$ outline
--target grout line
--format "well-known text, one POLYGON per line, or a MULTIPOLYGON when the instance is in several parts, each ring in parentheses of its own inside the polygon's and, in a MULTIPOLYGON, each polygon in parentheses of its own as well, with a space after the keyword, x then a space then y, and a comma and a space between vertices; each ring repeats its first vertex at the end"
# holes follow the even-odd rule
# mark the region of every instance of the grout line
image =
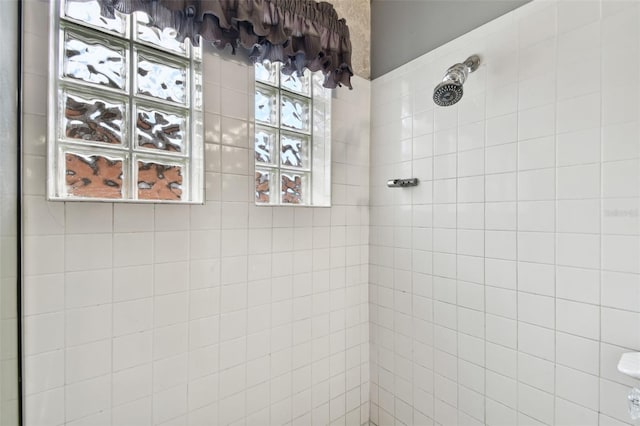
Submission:
POLYGON ((486 272, 486 257, 487 255, 486 234, 487 192, 486 185, 486 173, 484 161, 486 154, 486 150, 487 140, 486 142, 487 101, 486 74, 485 76, 484 97, 483 137, 482 152, 483 167, 482 168, 483 196, 483 201, 482 206, 483 210, 482 225, 483 247, 483 316, 484 323, 483 326, 483 361, 482 365, 483 371, 483 423, 487 425, 487 335, 487 305, 486 301, 487 297, 486 272))
MULTIPOLYGON (((602 326, 603 322, 602 309, 602 290, 604 265, 603 264, 603 244, 604 222, 603 208, 605 195, 604 190, 603 174, 604 162, 603 131, 604 127, 603 118, 603 111, 604 107, 602 91, 604 71, 604 63, 602 59, 602 53, 604 48, 602 24, 603 18, 603 5, 601 0, 599 3, 599 39, 600 43, 599 47, 600 57, 599 59, 600 77, 598 88, 600 92, 600 117, 600 138, 599 142, 600 146, 600 162, 599 173, 600 183, 599 214, 599 223, 600 227, 599 232, 599 260, 600 264, 598 292, 598 312, 599 316, 598 320, 598 362, 597 375, 598 379, 597 410, 599 414, 601 410, 601 392, 602 364, 601 360, 602 354, 602 326)), ((600 417, 597 422, 600 423, 600 417)))
POLYGON ((456 400, 457 421, 459 422, 461 408, 460 393, 460 360, 459 356, 460 348, 459 349, 460 308, 458 294, 459 285, 458 262, 459 253, 458 240, 458 212, 460 201, 458 197, 460 186, 458 154, 459 120, 460 110, 458 105, 456 105, 456 129, 455 152, 455 211, 455 257, 455 308, 456 316, 455 320, 456 352, 455 356, 456 364, 456 388, 457 402, 456 400))
POLYGON ((114 398, 115 394, 113 385, 114 381, 114 358, 115 360, 114 351, 114 342, 115 338, 114 334, 115 314, 115 302, 114 298, 115 292, 115 261, 115 236, 117 235, 115 231, 115 204, 111 204, 111 230, 112 236, 111 240, 112 246, 112 267, 110 268, 111 276, 111 323, 110 348, 110 380, 111 384, 110 389, 110 409, 113 410, 114 404, 114 398))
MULTIPOLYGON (((431 166, 431 178, 430 182, 431 188, 431 201, 430 199, 431 212, 431 269, 430 273, 431 277, 431 311, 430 326, 432 337, 435 331, 434 320, 434 265, 434 244, 435 204, 434 200, 435 184, 434 176, 435 178, 435 140, 433 128, 432 129, 430 140, 431 148, 431 154, 430 158, 431 166)), ((433 382, 431 392, 432 395, 431 406, 432 419, 435 423, 435 402, 436 398, 435 393, 435 384, 433 382)), ((435 357, 432 355, 431 364, 431 370, 432 376, 435 376, 435 357)), ((434 127, 435 115, 435 106, 430 111, 432 128, 434 127)), ((433 339, 430 344, 432 353, 436 353, 433 339)))
POLYGON ((187 337, 184 357, 186 364, 185 369, 187 373, 185 389, 186 393, 186 411, 185 416, 187 420, 191 417, 191 410, 189 406, 190 384, 190 363, 189 361, 191 353, 191 315, 192 280, 191 268, 192 262, 191 250, 192 244, 192 233, 193 227, 191 211, 197 206, 189 206, 187 222, 187 251, 188 255, 186 265, 187 263, 187 277, 186 300, 187 305, 186 326, 187 337))
POLYGON ((555 166, 554 177, 554 222, 553 226, 554 234, 554 265, 553 269, 554 273, 553 280, 553 323, 554 327, 553 342, 554 346, 553 351, 553 411, 552 416, 555 423, 557 410, 556 401, 557 365, 557 349, 558 345, 557 322, 557 280, 558 258, 558 209, 559 205, 558 198, 559 187, 558 182, 558 172, 559 168, 558 159, 558 105, 559 101, 558 96, 558 91, 559 85, 558 80, 559 56, 559 24, 558 9, 556 5, 556 26, 555 31, 556 35, 554 44, 555 52, 554 58, 555 62, 554 77, 555 77, 554 98, 554 133, 553 137, 554 143, 554 162, 555 166))
POLYGON ((149 362, 151 372, 150 383, 151 387, 150 392, 150 406, 151 410, 150 417, 153 425, 156 423, 154 413, 155 400, 154 395, 154 390, 155 386, 154 379, 154 372, 155 368, 154 364, 155 344, 155 338, 156 328, 155 324, 156 306, 156 275, 155 271, 156 261, 156 239, 157 235, 156 222, 156 204, 152 204, 152 213, 151 217, 152 223, 152 245, 151 249, 152 253, 151 265, 150 269, 151 275, 151 298, 152 302, 151 311, 151 323, 152 327, 150 331, 151 335, 151 359, 149 362))
POLYGON ((519 332, 520 314, 519 310, 520 294, 520 282, 519 278, 520 266, 519 239, 520 223, 519 217, 520 207, 520 166, 519 162, 520 148, 520 135, 521 131, 520 122, 521 112, 519 108, 521 95, 520 90, 520 84, 521 52, 522 48, 520 45, 521 38, 520 21, 516 20, 518 36, 518 47, 516 48, 515 61, 517 65, 516 94, 516 153, 515 176, 515 230, 513 231, 515 235, 515 251, 514 256, 515 260, 514 264, 515 268, 515 305, 514 309, 515 315, 515 333, 516 339, 514 352, 515 356, 515 415, 519 422, 520 412, 520 406, 519 402, 520 392, 520 336, 519 332))

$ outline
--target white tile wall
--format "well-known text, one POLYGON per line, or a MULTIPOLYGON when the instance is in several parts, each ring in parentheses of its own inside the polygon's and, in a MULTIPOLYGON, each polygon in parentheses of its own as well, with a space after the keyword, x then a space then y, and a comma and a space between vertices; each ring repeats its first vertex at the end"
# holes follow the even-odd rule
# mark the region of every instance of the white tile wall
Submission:
POLYGON ((369 420, 368 236, 369 232, 369 81, 354 77, 354 90, 338 89, 333 99, 333 208, 254 207, 253 201, 252 104, 248 100, 253 89, 253 70, 206 52, 204 61, 206 124, 206 204, 193 206, 74 203, 49 203, 44 200, 46 117, 47 24, 48 1, 27 1, 25 7, 25 140, 24 306, 25 390, 25 426, 81 425, 209 425, 326 424, 359 425, 369 420))
POLYGON ((633 424, 627 412, 625 395, 629 387, 640 383, 620 375, 615 368, 621 352, 640 349, 640 280, 639 195, 640 9, 638 1, 594 1, 536 0, 375 80, 372 84, 370 273, 371 333, 371 421, 377 425, 476 424, 501 425, 532 424, 562 425, 633 424), (430 95, 448 67, 474 53, 482 56, 482 67, 466 81, 464 98, 455 106, 443 108, 433 105, 430 95), (387 178, 420 177, 420 186, 408 189, 386 189, 387 178), (620 76, 622 63, 628 72, 620 76))
POLYGON ((307 424, 453 424, 630 424, 625 405, 626 388, 637 383, 617 373, 615 365, 621 352, 640 349, 640 244, 639 199, 640 5, 634 1, 568 1, 536 0, 372 82, 371 126, 369 120, 369 83, 356 77, 354 91, 338 90, 333 101, 333 207, 329 209, 255 208, 251 202, 251 69, 207 54, 205 59, 207 204, 198 206, 49 203, 44 200, 45 74, 46 6, 26 2, 25 187, 25 413, 27 425, 92 424, 134 425, 307 424), (430 93, 447 67, 473 53, 481 54, 484 65, 467 80, 463 101, 450 108, 434 107, 430 93), (416 189, 385 188, 387 178, 412 176, 422 180, 416 189))

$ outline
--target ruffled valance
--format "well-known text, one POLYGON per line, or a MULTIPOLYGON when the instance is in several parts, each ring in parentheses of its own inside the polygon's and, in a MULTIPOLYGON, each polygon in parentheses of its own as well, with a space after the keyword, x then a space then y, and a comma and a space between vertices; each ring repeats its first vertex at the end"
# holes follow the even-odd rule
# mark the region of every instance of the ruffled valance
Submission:
POLYGON ((247 49, 253 62, 272 61, 283 62, 282 70, 285 74, 300 73, 306 69, 323 72, 325 76, 324 87, 333 88, 343 85, 351 88, 350 78, 353 74, 351 66, 351 43, 345 19, 340 19, 330 3, 311 0, 99 0, 102 16, 113 18, 115 10, 127 14, 137 11, 147 12, 153 25, 163 29, 169 27, 177 30, 178 40, 190 39, 192 44, 198 45, 201 38, 222 49, 229 45, 234 49, 240 47, 247 49))

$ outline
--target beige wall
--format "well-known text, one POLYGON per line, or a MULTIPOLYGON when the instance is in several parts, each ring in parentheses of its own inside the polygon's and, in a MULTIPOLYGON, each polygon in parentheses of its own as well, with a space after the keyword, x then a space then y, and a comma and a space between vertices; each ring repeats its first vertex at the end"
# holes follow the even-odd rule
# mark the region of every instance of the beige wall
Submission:
POLYGON ((370 4, 369 0, 333 0, 332 2, 340 18, 345 18, 350 31, 352 47, 352 65, 354 73, 359 76, 368 79, 370 78, 370 41, 371 37, 370 12, 370 4))

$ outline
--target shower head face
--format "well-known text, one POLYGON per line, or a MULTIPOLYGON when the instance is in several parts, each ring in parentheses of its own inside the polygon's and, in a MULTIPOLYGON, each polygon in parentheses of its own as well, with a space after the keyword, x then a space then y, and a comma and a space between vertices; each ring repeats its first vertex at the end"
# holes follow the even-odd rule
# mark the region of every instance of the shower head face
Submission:
POLYGON ((444 107, 453 105, 461 99, 463 95, 463 88, 462 84, 455 83, 449 82, 442 82, 434 89, 433 98, 434 102, 438 105, 444 107))

